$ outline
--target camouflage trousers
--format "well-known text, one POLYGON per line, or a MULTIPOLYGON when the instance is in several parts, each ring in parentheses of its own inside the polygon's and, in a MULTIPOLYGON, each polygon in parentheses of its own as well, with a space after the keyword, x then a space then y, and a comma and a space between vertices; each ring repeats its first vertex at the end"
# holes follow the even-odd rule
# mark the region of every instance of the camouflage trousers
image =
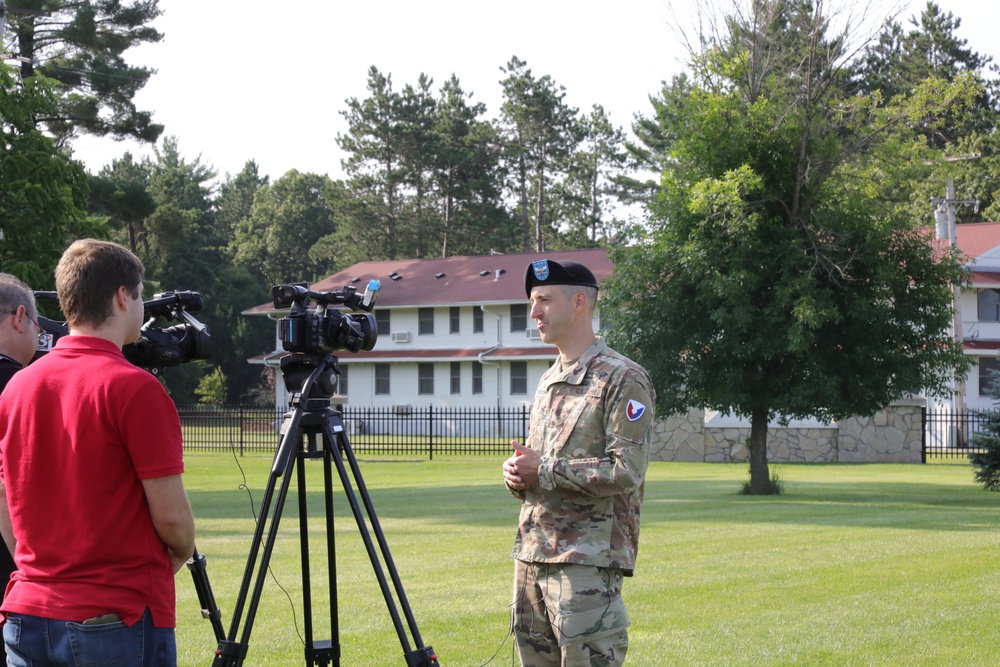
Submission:
POLYGON ((622 574, 620 570, 573 564, 526 563, 515 559, 514 596, 512 608, 512 620, 516 649, 523 667, 618 667, 624 663, 628 646, 627 629, 630 624, 621 596, 622 574))

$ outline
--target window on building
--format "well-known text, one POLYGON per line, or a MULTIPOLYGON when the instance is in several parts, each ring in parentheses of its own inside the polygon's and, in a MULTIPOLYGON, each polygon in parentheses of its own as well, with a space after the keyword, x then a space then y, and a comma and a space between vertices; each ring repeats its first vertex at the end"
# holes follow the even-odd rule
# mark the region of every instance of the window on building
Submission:
POLYGON ((511 395, 527 395, 527 362, 521 361, 516 361, 510 363, 510 391, 511 395))
POLYGON ((390 311, 387 309, 381 309, 374 312, 377 328, 377 332, 379 336, 386 336, 390 335, 390 311))
POLYGON ((390 364, 384 363, 377 363, 374 365, 375 377, 375 395, 386 395, 390 394, 390 364))
POLYGON ((450 329, 450 334, 456 334, 460 333, 460 307, 450 307, 449 313, 450 329))
POLYGON ((473 308, 473 333, 483 333, 484 329, 484 318, 482 309, 475 306, 473 308))
POLYGON ((459 395, 461 392, 461 362, 451 362, 450 367, 450 393, 453 395, 459 395))
POLYGON ((346 365, 339 365, 339 371, 337 393, 346 396, 348 393, 348 389, 349 367, 346 365))
POLYGON ((418 333, 421 335, 434 335, 434 308, 419 308, 418 313, 418 333))
POLYGON ((477 395, 483 394, 483 366, 481 362, 477 361, 472 361, 472 394, 477 395))
POLYGON ((982 322, 1000 322, 1000 290, 996 289, 980 289, 977 294, 978 300, 978 320, 982 322))
POLYGON ((979 357, 979 395, 982 397, 992 396, 991 391, 994 385, 998 381, 1000 374, 1000 357, 979 357))
POLYGON ((434 395, 434 363, 418 363, 418 393, 421 395, 434 395))
POLYGON ((527 304, 511 304, 510 309, 511 325, 510 332, 522 332, 527 330, 528 315, 527 304))

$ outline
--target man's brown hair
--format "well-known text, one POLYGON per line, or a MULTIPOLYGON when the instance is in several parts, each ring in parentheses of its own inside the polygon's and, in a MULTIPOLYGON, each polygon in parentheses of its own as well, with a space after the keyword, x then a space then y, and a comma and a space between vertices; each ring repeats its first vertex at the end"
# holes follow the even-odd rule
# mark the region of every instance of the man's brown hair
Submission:
POLYGON ((63 254, 55 271, 56 287, 61 309, 70 327, 82 325, 101 326, 113 313, 112 298, 121 286, 127 287, 133 299, 139 297, 138 289, 144 273, 142 262, 128 249, 114 243, 92 239, 84 239, 73 242, 63 254))

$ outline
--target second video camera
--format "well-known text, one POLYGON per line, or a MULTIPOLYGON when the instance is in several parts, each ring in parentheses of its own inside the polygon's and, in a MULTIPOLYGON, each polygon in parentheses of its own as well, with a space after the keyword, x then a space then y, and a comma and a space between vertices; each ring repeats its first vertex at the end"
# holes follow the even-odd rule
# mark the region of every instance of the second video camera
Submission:
MULTIPOLYGON (((162 368, 190 361, 208 359, 211 349, 211 340, 208 328, 190 313, 200 311, 205 303, 199 293, 190 291, 170 291, 154 295, 152 299, 143 302, 146 321, 141 330, 140 339, 123 347, 123 354, 129 362, 157 374, 162 368), (178 321, 178 325, 162 328, 153 326, 159 318, 178 321)), ((36 356, 50 351, 60 337, 69 333, 66 323, 39 316, 39 324, 42 329, 36 356)), ((35 291, 36 299, 57 300, 56 292, 35 291)))
POLYGON ((355 287, 347 286, 341 290, 322 292, 309 290, 306 283, 295 283, 272 286, 272 297, 275 308, 290 308, 288 315, 279 321, 279 334, 283 348, 290 352, 312 353, 345 350, 352 352, 373 349, 378 337, 377 325, 374 317, 371 313, 380 287, 379 280, 371 280, 363 294, 358 294, 355 287), (365 312, 345 313, 337 305, 344 305, 354 310, 365 312), (310 302, 317 305, 310 311, 310 302))

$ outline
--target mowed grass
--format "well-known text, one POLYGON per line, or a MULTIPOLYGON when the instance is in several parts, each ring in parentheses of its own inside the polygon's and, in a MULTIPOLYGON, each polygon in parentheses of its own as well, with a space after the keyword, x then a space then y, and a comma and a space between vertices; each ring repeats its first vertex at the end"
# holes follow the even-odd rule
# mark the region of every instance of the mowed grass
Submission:
MULTIPOLYGON (((998 590, 1000 539, 1000 497, 975 486, 969 465, 778 465, 786 494, 758 499, 737 494, 746 476, 746 465, 655 463, 649 469, 637 576, 626 580, 624 594, 633 623, 627 664, 634 666, 974 666, 1000 663, 1000 596, 998 590)), ((500 457, 364 460, 359 463, 424 642, 433 646, 443 667, 514 664, 508 635, 512 564, 509 557, 518 507, 500 482, 500 457)), ((228 632, 255 524, 251 508, 258 512, 273 459, 216 455, 189 454, 185 479, 197 520, 199 550, 207 555, 209 576, 228 632)), ((402 648, 334 470, 336 570, 342 664, 360 666, 405 665, 402 648)), ((272 560, 250 638, 245 665, 304 665, 299 509, 293 478, 272 560)), ((327 538, 322 501, 322 463, 306 462, 314 639, 326 640, 332 637, 325 552, 327 538)), ((189 572, 177 575, 179 664, 210 665, 217 645, 209 622, 202 619, 189 572)))

